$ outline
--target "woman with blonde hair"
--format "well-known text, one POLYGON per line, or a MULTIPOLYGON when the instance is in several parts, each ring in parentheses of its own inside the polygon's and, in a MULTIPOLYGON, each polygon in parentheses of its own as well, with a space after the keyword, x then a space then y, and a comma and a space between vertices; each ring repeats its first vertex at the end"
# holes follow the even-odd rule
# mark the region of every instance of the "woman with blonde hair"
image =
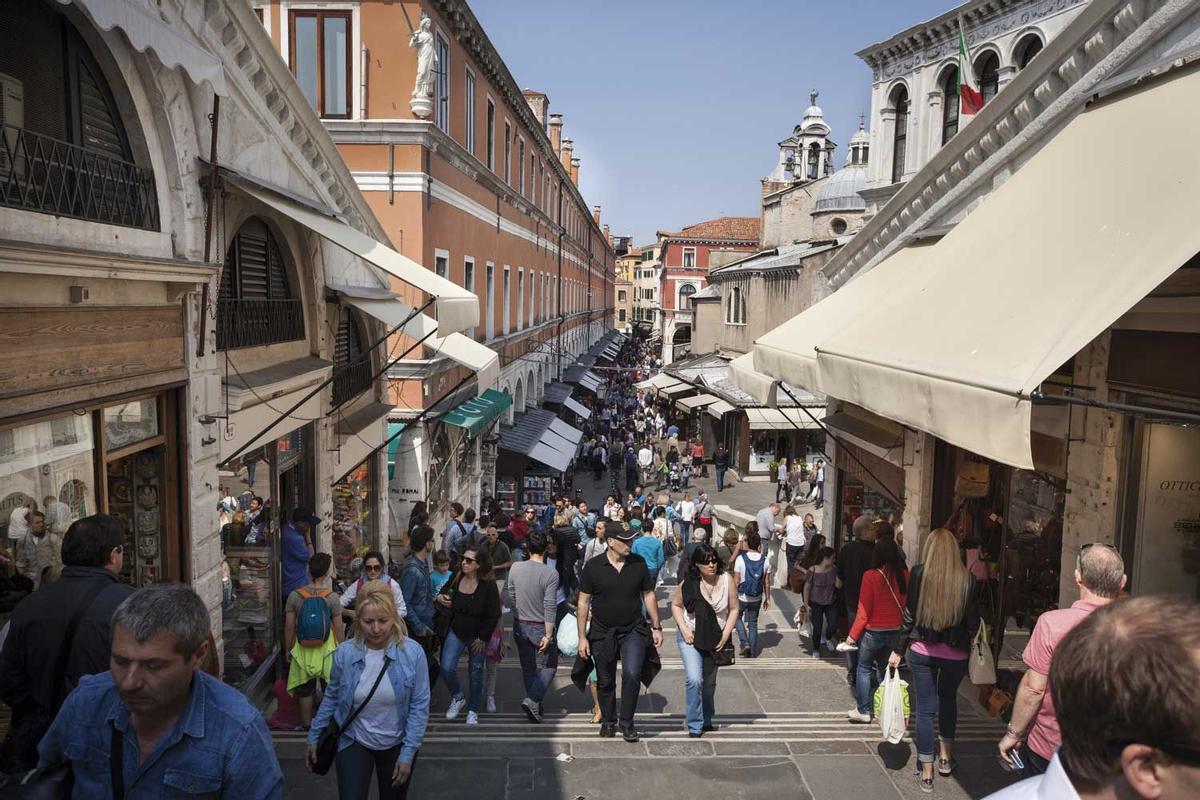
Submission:
POLYGON ((967 671, 971 644, 980 624, 975 592, 975 582, 963 563, 956 537, 948 529, 933 530, 925 542, 922 563, 912 570, 900 629, 894 639, 889 668, 898 668, 901 657, 911 644, 908 659, 914 678, 917 700, 916 723, 919 785, 923 792, 932 793, 935 763, 933 719, 937 713, 939 730, 936 764, 938 775, 949 776, 955 767, 951 751, 957 723, 957 689, 967 671))
POLYGON ((376 775, 379 797, 402 799, 407 797, 411 774, 428 722, 430 692, 427 663, 422 647, 409 638, 389 587, 379 581, 369 581, 359 594, 354 636, 338 646, 334 654, 330 681, 308 736, 307 763, 311 770, 316 763, 318 741, 331 720, 337 723, 340 734, 335 762, 340 800, 367 800, 372 773, 376 775))

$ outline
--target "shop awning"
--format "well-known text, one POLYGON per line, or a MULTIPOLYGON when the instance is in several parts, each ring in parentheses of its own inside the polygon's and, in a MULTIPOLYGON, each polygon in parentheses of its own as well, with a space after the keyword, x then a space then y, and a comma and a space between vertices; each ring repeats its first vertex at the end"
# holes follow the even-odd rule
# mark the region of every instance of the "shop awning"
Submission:
POLYGON ((560 472, 565 472, 569 466, 573 456, 539 441, 531 449, 527 454, 531 458, 560 472))
MULTIPOLYGON (((453 333, 444 337, 434 335, 425 340, 424 345, 436 354, 443 355, 477 373, 477 389, 480 394, 496 385, 499 375, 499 357, 497 352, 461 333, 453 333)), ((343 295, 346 302, 385 324, 390 329, 400 325, 414 309, 397 299, 372 299, 343 295)), ((418 314, 406 323, 401 331, 414 339, 420 339, 433 330, 440 330, 439 323, 426 315, 418 314)))
POLYGON ((564 408, 565 407, 577 414, 582 419, 589 419, 592 412, 586 407, 569 397, 563 401, 564 408))
POLYGON ((683 382, 677 382, 659 389, 659 396, 664 395, 671 398, 689 391, 695 391, 696 387, 689 383, 683 382))
POLYGON ((579 384, 590 391, 597 392, 602 382, 594 373, 587 371, 579 378, 579 384))
POLYGON ((556 382, 551 384, 546 388, 543 399, 543 403, 564 404, 570 397, 573 390, 571 386, 565 383, 556 382))
POLYGON ((1192 71, 1097 104, 1079 115, 933 247, 923 248, 919 281, 909 268, 901 281, 891 258, 870 272, 886 270, 899 286, 894 293, 877 296, 868 311, 817 345, 821 390, 996 461, 1033 469, 1030 396, 1045 379, 1200 251, 1200 227, 1194 223, 1194 200, 1200 192, 1200 159, 1184 158, 1171 146, 1140 149, 1135 169, 1102 168, 1128 145, 1130 120, 1137 120, 1138 138, 1144 141, 1190 141, 1200 136, 1200 73, 1192 71))
POLYGON ((818 421, 823 417, 825 409, 818 407, 804 409, 796 407, 779 408, 759 407, 748 407, 743 409, 747 415, 750 430, 776 430, 815 429, 821 427, 813 420, 814 416, 818 421))
POLYGON ((549 429, 563 438, 573 446, 578 446, 582 439, 583 435, 583 431, 574 427, 559 419, 555 418, 549 425, 549 429))
POLYGON ((83 8, 99 29, 107 31, 117 28, 122 30, 135 50, 139 52, 153 50, 159 61, 169 68, 182 67, 193 83, 200 85, 205 82, 209 83, 217 95, 228 97, 229 92, 225 82, 222 64, 218 57, 181 36, 164 19, 140 4, 124 0, 57 0, 62 5, 74 4, 83 8))
POLYGON ((479 324, 480 316, 478 299, 474 294, 339 220, 318 212, 310 207, 271 191, 244 176, 226 175, 227 179, 236 184, 241 191, 285 215, 329 241, 358 256, 407 284, 428 294, 434 298, 439 333, 445 336, 466 330, 479 324))
POLYGON ((476 436, 496 420, 513 402, 511 395, 488 388, 484 393, 461 404, 440 416, 440 421, 467 430, 472 437, 476 436))
POLYGON ((398 435, 407 427, 405 423, 399 422, 388 422, 385 441, 390 440, 387 447, 387 461, 388 477, 389 481, 394 477, 395 467, 399 453, 403 437, 398 435))
POLYGON ((565 471, 574 455, 578 442, 582 437, 582 432, 558 419, 554 414, 543 409, 531 409, 515 416, 514 425, 501 429, 499 446, 503 449, 528 456, 557 471, 565 471), (579 438, 573 444, 565 437, 578 434, 579 438))
POLYGON ((778 380, 757 371, 754 365, 754 353, 748 353, 731 360, 729 364, 731 381, 735 387, 749 394, 765 406, 773 406, 777 404, 777 398, 778 380))
POLYGON ((680 383, 681 382, 665 373, 660 372, 647 379, 636 384, 636 388, 643 389, 658 389, 663 387, 680 383))
POLYGON ((709 405, 718 401, 720 399, 710 394, 700 394, 695 396, 686 398, 682 398, 676 401, 676 406, 682 410, 689 411, 709 405))
POLYGON ((364 406, 343 417, 339 420, 336 428, 338 448, 333 454, 333 468, 337 483, 381 448, 386 438, 385 433, 386 429, 385 420, 392 410, 391 403, 369 403, 364 406))
POLYGON ((714 417, 719 419, 725 414, 736 409, 736 407, 726 401, 718 399, 715 403, 709 405, 705 408, 705 412, 714 417))
POLYGON ((862 450, 899 466, 902 462, 904 436, 901 426, 888 420, 880 420, 878 425, 842 411, 824 417, 823 423, 837 439, 848 441, 862 450))

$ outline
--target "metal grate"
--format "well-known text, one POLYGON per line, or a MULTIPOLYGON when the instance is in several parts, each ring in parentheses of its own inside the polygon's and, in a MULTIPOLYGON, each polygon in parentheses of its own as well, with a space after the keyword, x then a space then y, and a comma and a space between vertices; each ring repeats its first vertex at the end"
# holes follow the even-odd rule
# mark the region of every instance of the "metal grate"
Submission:
POLYGON ((295 299, 238 299, 222 298, 218 301, 216 325, 217 349, 223 350, 265 345, 304 339, 303 301, 295 299))
POLYGON ((98 222, 150 230, 159 230, 159 218, 153 173, 132 163, 21 128, 0 124, 0 205, 98 222))

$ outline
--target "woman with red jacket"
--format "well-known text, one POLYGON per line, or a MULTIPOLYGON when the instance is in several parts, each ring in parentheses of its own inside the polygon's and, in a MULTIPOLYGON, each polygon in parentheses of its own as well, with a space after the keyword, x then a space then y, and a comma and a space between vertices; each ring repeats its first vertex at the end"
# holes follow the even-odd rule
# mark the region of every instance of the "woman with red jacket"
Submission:
MULTIPOLYGON (((882 681, 884 668, 891 649, 891 642, 902 625, 903 610, 906 600, 908 572, 901 552, 893 539, 879 535, 872 559, 872 568, 863 575, 857 614, 853 625, 845 642, 837 647, 840 651, 859 649, 856 680, 857 708, 847 712, 850 722, 869 723, 872 719, 872 703, 874 688, 882 681)), ((881 522, 876 524, 877 531, 891 525, 881 522)))

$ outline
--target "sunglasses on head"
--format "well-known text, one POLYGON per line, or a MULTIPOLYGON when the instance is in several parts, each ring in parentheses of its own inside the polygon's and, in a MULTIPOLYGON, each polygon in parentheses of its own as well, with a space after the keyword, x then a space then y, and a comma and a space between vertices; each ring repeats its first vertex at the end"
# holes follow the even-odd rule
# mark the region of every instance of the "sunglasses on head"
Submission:
POLYGON ((1102 542, 1092 542, 1081 545, 1078 552, 1082 553, 1086 550, 1096 546, 1109 548, 1115 552, 1117 550, 1113 545, 1102 542))

